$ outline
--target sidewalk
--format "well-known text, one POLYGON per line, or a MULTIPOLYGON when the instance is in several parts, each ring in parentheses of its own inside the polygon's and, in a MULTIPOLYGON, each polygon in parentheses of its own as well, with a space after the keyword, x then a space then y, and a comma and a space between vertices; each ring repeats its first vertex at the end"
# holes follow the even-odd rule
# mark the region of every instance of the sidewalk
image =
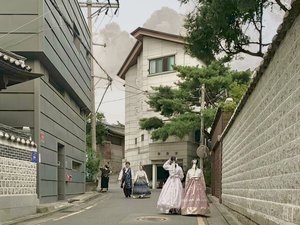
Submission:
POLYGON ((208 216, 205 220, 206 224, 209 225, 242 225, 228 210, 226 207, 219 203, 218 199, 216 197, 209 195, 211 196, 208 196, 210 203, 210 207, 211 213, 209 218, 208 216))
POLYGON ((1 225, 11 225, 17 223, 24 222, 29 220, 47 216, 56 212, 70 208, 74 206, 74 205, 78 205, 99 197, 103 195, 103 194, 96 192, 86 192, 86 193, 71 198, 64 201, 60 201, 52 203, 45 204, 41 204, 37 206, 37 213, 35 214, 22 217, 9 221, 1 223, 0 224, 1 225))

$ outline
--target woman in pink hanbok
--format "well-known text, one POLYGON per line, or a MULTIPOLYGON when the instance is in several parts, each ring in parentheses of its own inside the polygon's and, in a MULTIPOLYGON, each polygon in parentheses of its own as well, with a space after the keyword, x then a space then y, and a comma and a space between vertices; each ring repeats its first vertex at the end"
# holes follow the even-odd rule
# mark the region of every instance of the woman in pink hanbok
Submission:
POLYGON ((187 172, 186 178, 185 191, 185 195, 182 201, 181 212, 182 215, 205 215, 210 213, 208 201, 205 190, 206 190, 206 186, 204 177, 203 173, 201 169, 197 168, 197 160, 193 160, 192 162, 193 164, 192 168, 187 172))
POLYGON ((169 171, 169 177, 163 187, 158 200, 157 205, 158 209, 163 213, 169 214, 167 213, 175 214, 180 212, 182 197, 183 189, 181 181, 184 177, 182 168, 178 165, 176 161, 177 161, 176 157, 172 156, 163 166, 163 168, 168 171, 169 171))

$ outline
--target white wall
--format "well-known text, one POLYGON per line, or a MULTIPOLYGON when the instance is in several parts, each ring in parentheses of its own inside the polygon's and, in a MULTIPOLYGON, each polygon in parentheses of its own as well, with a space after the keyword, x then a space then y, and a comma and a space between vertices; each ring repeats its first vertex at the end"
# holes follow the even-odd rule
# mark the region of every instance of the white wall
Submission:
MULTIPOLYGON (((138 56, 137 64, 131 67, 125 76, 126 85, 126 98, 125 105, 126 109, 125 118, 125 158, 130 161, 133 168, 137 168, 140 162, 145 165, 150 164, 149 155, 149 145, 152 141, 149 132, 139 129, 139 120, 142 118, 154 116, 159 116, 159 114, 152 111, 146 102, 147 98, 147 95, 136 89, 140 89, 144 91, 153 92, 151 87, 155 86, 164 85, 174 86, 174 82, 178 81, 177 73, 173 71, 171 72, 166 72, 149 76, 149 60, 155 58, 172 55, 175 55, 175 64, 180 65, 201 66, 205 64, 191 57, 185 53, 184 46, 181 44, 153 38, 149 37, 143 37, 143 50, 139 57, 138 56), (144 142, 141 141, 141 135, 144 134, 144 142), (139 141, 135 145, 135 138, 139 141), (129 87, 134 86, 135 88, 129 87)), ((174 141, 179 139, 173 138, 174 141)))

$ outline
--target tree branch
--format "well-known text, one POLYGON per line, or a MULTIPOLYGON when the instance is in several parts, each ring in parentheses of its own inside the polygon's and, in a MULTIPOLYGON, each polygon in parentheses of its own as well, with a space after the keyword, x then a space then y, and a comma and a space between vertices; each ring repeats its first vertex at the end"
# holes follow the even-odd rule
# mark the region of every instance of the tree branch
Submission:
POLYGON ((270 45, 272 43, 265 43, 265 44, 257 42, 249 42, 249 44, 256 44, 264 46, 264 47, 270 45))
POLYGON ((252 56, 263 57, 264 54, 260 51, 256 52, 252 52, 248 50, 244 49, 240 47, 239 50, 241 52, 252 56))
POLYGON ((287 11, 288 11, 288 10, 285 5, 280 1, 282 0, 275 0, 275 2, 279 5, 282 10, 287 11))

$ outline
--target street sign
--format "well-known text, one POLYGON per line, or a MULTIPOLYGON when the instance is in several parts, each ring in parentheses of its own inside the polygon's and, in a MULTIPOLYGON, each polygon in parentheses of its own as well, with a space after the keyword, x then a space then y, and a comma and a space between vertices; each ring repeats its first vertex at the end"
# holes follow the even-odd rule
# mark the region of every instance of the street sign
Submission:
POLYGON ((197 154, 199 158, 206 158, 208 155, 209 150, 207 146, 203 145, 200 145, 197 149, 197 154))
POLYGON ((42 130, 40 133, 40 140, 43 144, 45 140, 45 134, 42 130))
POLYGON ((36 151, 32 151, 31 160, 33 163, 37 163, 38 161, 38 153, 36 151))

